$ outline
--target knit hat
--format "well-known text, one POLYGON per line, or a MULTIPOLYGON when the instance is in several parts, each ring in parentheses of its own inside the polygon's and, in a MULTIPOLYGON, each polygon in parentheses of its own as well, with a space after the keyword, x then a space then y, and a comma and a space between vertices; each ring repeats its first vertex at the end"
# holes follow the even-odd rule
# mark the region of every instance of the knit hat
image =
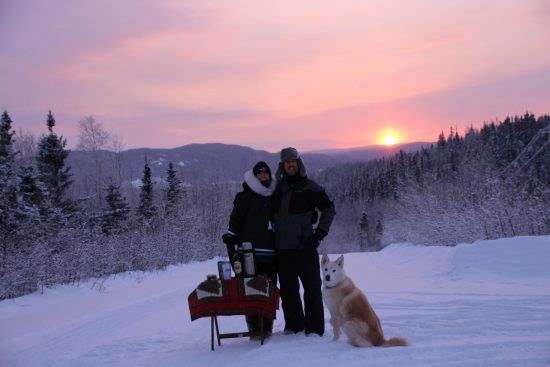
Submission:
POLYGON ((289 147, 282 149, 280 153, 280 161, 283 162, 293 159, 298 160, 300 157, 298 152, 295 148, 289 147))
POLYGON ((253 168, 253 173, 255 176, 259 174, 260 173, 268 173, 271 177, 271 171, 269 167, 266 162, 262 161, 258 161, 253 168))

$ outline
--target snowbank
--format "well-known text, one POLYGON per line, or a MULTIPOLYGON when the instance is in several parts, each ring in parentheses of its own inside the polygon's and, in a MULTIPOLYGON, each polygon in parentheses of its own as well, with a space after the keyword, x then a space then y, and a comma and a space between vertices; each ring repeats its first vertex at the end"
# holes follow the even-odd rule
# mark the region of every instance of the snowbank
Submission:
MULTIPOLYGON (((274 336, 263 346, 243 338, 222 341, 222 346, 212 353, 209 348, 209 319, 190 321, 186 297, 208 273, 216 273, 216 259, 170 267, 165 271, 147 275, 140 281, 128 274, 107 280, 100 291, 90 282, 77 286, 64 285, 35 294, 0 302, 0 366, 143 366, 300 366, 305 364, 317 366, 550 366, 550 268, 547 264, 550 257, 550 235, 482 241, 453 247, 394 244, 377 253, 354 253, 345 255, 346 272, 366 294, 379 316, 387 337, 397 335, 409 338, 413 345, 403 348, 353 348, 342 339, 331 343, 332 332, 326 311, 326 333, 324 338, 308 338, 303 335, 284 336, 281 331, 284 327, 282 312, 278 311, 274 336)), ((220 319, 220 328, 225 332, 245 330, 243 317, 225 317, 220 319)))

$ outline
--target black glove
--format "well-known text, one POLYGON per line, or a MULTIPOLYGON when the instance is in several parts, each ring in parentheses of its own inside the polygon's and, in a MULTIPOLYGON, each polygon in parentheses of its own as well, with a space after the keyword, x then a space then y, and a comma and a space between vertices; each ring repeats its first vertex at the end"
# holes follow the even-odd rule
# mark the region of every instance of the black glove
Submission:
POLYGON ((233 233, 228 232, 223 235, 222 236, 222 240, 226 245, 233 246, 239 243, 239 237, 237 234, 233 234, 233 233))
POLYGON ((319 247, 321 241, 325 238, 328 233, 325 230, 317 228, 315 231, 308 239, 305 247, 306 249, 315 250, 319 247))

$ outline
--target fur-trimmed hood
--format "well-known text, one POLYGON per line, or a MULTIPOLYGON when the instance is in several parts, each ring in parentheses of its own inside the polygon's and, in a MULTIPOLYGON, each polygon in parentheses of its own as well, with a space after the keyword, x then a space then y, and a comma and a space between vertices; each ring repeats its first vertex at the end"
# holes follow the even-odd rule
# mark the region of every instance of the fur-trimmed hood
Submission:
POLYGON ((261 183, 253 173, 251 170, 245 172, 244 176, 244 180, 250 189, 256 193, 262 196, 268 197, 272 195, 276 187, 276 180, 272 179, 269 187, 264 187, 261 183))

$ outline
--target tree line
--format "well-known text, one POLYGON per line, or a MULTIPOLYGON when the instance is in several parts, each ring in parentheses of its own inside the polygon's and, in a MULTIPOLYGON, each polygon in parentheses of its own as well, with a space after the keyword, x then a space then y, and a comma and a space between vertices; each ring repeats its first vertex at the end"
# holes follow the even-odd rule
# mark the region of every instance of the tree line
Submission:
MULTIPOLYGON (((0 299, 15 297, 61 283, 75 283, 91 278, 101 280, 112 275, 130 271, 139 272, 162 269, 171 264, 206 259, 226 253, 219 236, 226 230, 234 196, 241 184, 213 178, 211 182, 193 181, 193 177, 185 177, 169 162, 163 177, 152 177, 150 164, 145 156, 140 181, 135 183, 123 176, 119 157, 122 146, 121 141, 104 130, 91 115, 79 121, 78 149, 92 156, 93 163, 81 177, 73 177, 66 161, 71 152, 66 148, 66 140, 55 132, 56 121, 51 111, 46 114, 46 132, 38 139, 20 130, 15 134, 10 115, 4 110, 0 125, 0 299)), ((435 143, 412 153, 400 152, 392 157, 367 162, 335 166, 315 174, 313 178, 325 187, 336 206, 337 214, 331 230, 321 249, 329 252, 376 251, 393 242, 450 245, 482 239, 550 233, 550 115, 537 117, 527 114, 487 123, 479 129, 472 127, 462 135, 453 127, 447 135, 442 132, 435 143)))
POLYGON ((66 147, 66 140, 55 133, 55 119, 50 110, 46 118, 47 133, 43 134, 37 143, 23 132, 15 134, 8 111, 3 112, 0 127, 0 240, 0 299, 15 297, 41 289, 45 286, 63 283, 75 283, 92 277, 100 278, 123 272, 162 269, 170 264, 210 258, 215 255, 222 255, 224 248, 219 240, 227 225, 227 217, 231 209, 231 198, 237 190, 236 184, 220 182, 200 185, 184 185, 172 163, 168 165, 165 177, 160 180, 152 177, 149 163, 145 156, 142 177, 137 185, 125 181, 116 165, 101 159, 101 152, 109 136, 93 118, 87 117, 80 122, 80 140, 78 146, 96 156, 94 168, 89 172, 86 195, 76 196, 73 189, 73 179, 65 161, 70 152, 66 147), (137 202, 131 203, 128 196, 137 196, 137 202))
POLYGON ((503 120, 484 123, 480 129, 470 128, 463 135, 451 127, 448 136, 441 132, 436 143, 411 153, 400 152, 391 158, 333 167, 317 175, 317 179, 335 199, 338 214, 335 219, 335 230, 328 239, 340 244, 342 250, 357 250, 357 243, 362 250, 377 250, 390 243, 403 242, 450 245, 478 240, 523 235, 550 234, 550 115, 544 115, 537 118, 530 112, 522 116, 508 117, 503 120))

